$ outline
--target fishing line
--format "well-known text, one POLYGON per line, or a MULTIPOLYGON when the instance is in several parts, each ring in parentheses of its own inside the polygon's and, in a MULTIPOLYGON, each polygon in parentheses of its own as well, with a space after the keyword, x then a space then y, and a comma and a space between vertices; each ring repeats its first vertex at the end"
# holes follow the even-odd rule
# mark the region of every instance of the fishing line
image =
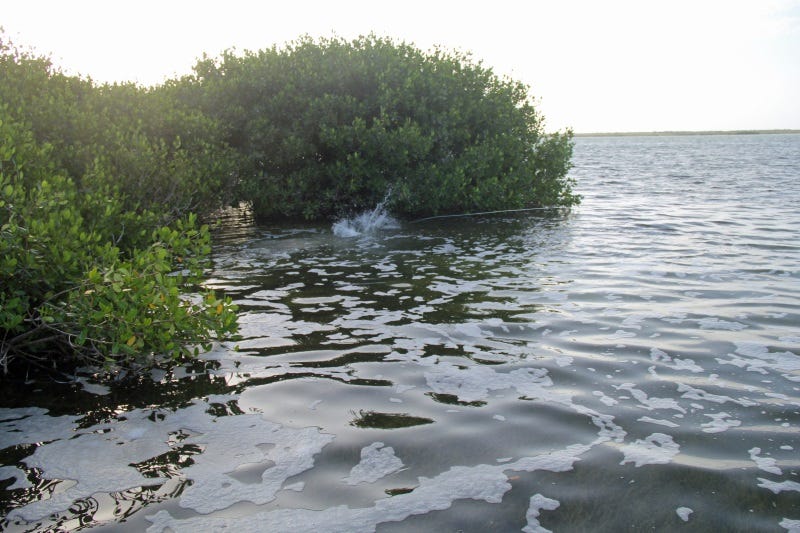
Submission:
POLYGON ((544 210, 552 210, 565 209, 560 206, 547 206, 545 207, 539 207, 490 211, 467 213, 442 215, 427 217, 414 220, 409 222, 411 224, 433 220, 438 219, 464 217, 496 214, 535 211, 544 210))

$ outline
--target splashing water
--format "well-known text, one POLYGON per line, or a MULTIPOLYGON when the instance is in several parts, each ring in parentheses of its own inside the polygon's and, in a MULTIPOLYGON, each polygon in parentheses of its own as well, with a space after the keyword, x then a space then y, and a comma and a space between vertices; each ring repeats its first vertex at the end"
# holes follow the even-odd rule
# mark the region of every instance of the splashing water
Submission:
POLYGON ((373 234, 375 231, 386 229, 395 229, 399 227, 398 221, 389 214, 386 208, 391 192, 390 190, 381 202, 376 205, 372 210, 366 211, 359 214, 336 221, 332 226, 332 230, 335 236, 339 237, 350 238, 373 234))

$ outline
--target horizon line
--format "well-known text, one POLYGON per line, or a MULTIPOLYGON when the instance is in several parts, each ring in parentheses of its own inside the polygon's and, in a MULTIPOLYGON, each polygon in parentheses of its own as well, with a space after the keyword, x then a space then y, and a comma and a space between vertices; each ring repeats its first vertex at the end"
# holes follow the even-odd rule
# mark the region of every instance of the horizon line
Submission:
POLYGON ((574 132, 574 137, 607 136, 657 136, 680 135, 737 135, 760 134, 796 134, 800 133, 800 129, 738 129, 736 130, 664 130, 642 131, 619 131, 615 132, 611 131, 581 132, 574 132))

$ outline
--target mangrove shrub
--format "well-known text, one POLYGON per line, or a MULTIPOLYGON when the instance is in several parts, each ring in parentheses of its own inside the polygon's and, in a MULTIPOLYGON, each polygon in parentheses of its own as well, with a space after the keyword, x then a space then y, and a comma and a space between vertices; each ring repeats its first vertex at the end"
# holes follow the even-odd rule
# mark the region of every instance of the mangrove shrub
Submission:
POLYGON ((236 330, 235 308, 230 300, 200 286, 203 271, 209 266, 210 232, 189 209, 220 204, 222 182, 233 174, 224 165, 233 160, 216 131, 201 113, 169 105, 168 95, 131 86, 95 86, 91 81, 63 75, 44 58, 22 52, 0 39, 0 368, 59 367, 85 363, 101 367, 145 367, 163 359, 189 355, 236 330))
POLYGON ((391 190, 390 205, 397 216, 418 216, 481 210, 525 208, 547 205, 568 206, 578 201, 567 175, 572 149, 571 132, 544 134, 542 116, 536 111, 526 85, 500 76, 463 54, 441 50, 426 53, 406 44, 372 36, 347 41, 337 38, 318 40, 304 38, 281 49, 275 48, 238 55, 229 52, 216 59, 205 58, 196 64, 194 79, 185 79, 182 98, 194 102, 225 129, 225 140, 238 154, 239 198, 251 202, 256 216, 267 218, 284 217, 325 218, 372 207, 391 190))
POLYGON ((232 201, 235 155, 223 139, 224 130, 197 107, 190 107, 174 96, 173 83, 147 89, 130 83, 96 85, 91 80, 65 74, 53 65, 49 58, 19 49, 0 35, 0 98, 9 116, 29 129, 37 143, 50 145, 49 160, 81 189, 114 187, 116 200, 127 210, 148 210, 159 213, 164 224, 193 211, 211 211, 232 201))
POLYGON ((191 353, 196 345, 207 345, 212 339, 229 335, 236 330, 235 309, 230 300, 197 288, 210 251, 208 227, 199 225, 192 214, 168 226, 143 231, 137 240, 147 245, 127 250, 119 247, 113 231, 121 231, 127 221, 131 227, 145 226, 145 220, 157 218, 152 213, 123 212, 115 196, 102 191, 79 191, 74 182, 54 169, 48 158, 51 147, 38 147, 31 133, 8 120, 0 107, 0 365, 5 371, 17 361, 50 368, 67 361, 104 367, 150 365, 162 356, 177 357, 191 353))

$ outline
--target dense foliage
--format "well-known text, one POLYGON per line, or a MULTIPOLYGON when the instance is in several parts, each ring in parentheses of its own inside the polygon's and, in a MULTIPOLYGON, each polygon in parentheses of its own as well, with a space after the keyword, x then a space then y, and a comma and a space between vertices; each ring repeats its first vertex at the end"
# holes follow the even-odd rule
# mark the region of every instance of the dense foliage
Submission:
POLYGON ((20 362, 50 367, 65 361, 110 366, 146 366, 164 356, 179 357, 236 331, 235 305, 200 286, 210 251, 209 232, 191 213, 207 214, 228 203, 247 202, 257 217, 326 219, 373 207, 391 191, 389 206, 396 215, 409 217, 486 210, 572 205, 578 201, 567 175, 572 148, 571 131, 547 135, 525 85, 497 76, 465 55, 438 50, 426 54, 410 45, 370 36, 351 41, 302 39, 285 47, 199 60, 193 74, 149 89, 132 84, 97 85, 90 79, 62 74, 47 58, 18 50, 0 34, 0 368, 20 362))
POLYGON ((185 79, 182 98, 195 103, 226 128, 226 139, 239 155, 240 198, 251 203, 257 217, 283 217, 327 218, 375 206, 391 189, 390 207, 397 216, 408 216, 553 205, 568 206, 578 202, 567 175, 572 149, 571 132, 544 135, 542 118, 534 108, 526 85, 499 77, 465 55, 439 50, 426 54, 412 46, 370 36, 350 42, 338 38, 316 41, 306 38, 281 49, 275 48, 238 55, 227 53, 217 60, 205 58, 196 65, 194 79, 185 79))
POLYGON ((92 186, 98 183, 112 185, 126 209, 150 209, 162 213, 165 222, 191 211, 212 209, 230 200, 235 155, 223 141, 221 128, 198 110, 188 107, 175 98, 169 84, 154 88, 142 88, 132 84, 96 85, 90 80, 64 74, 53 67, 49 59, 20 51, 11 44, 0 41, 0 98, 10 116, 30 129, 36 141, 52 146, 50 160, 78 184, 92 186))
MULTIPOLYGON (((211 150, 207 150, 205 162, 193 157, 209 139, 192 139, 193 146, 166 129, 168 114, 159 126, 161 135, 146 130, 147 121, 139 117, 120 118, 126 101, 151 99, 148 93, 134 87, 95 87, 88 81, 68 77, 53 69, 46 59, 20 53, 8 44, 0 43, 0 276, 0 366, 6 371, 20 363, 45 367, 63 366, 63 362, 91 364, 105 367, 149 365, 165 356, 177 357, 194 352, 196 347, 236 331, 235 308, 229 300, 197 287, 210 252, 208 227, 200 225, 187 208, 210 204, 218 194, 211 150)), ((196 120, 189 115, 171 119, 180 123, 182 132, 196 120)))

